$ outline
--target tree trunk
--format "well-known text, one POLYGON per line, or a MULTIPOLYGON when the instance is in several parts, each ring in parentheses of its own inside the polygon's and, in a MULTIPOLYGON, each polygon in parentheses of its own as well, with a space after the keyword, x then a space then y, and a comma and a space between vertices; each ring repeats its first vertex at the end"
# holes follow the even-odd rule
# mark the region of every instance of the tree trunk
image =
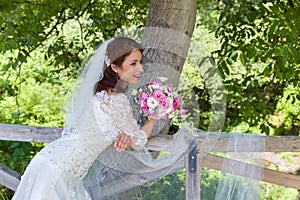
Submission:
MULTIPOLYGON (((181 71, 187 55, 191 38, 193 33, 196 16, 196 0, 151 0, 147 21, 142 40, 142 43, 145 49, 144 52, 144 69, 145 71, 141 85, 153 80, 158 79, 166 80, 164 79, 167 78, 166 84, 175 88, 178 86, 181 71)), ((170 121, 163 121, 159 120, 154 131, 155 133, 164 134, 168 133, 170 121)))
MULTIPOLYGON (((196 0, 150 0, 150 8, 148 14, 146 26, 143 34, 142 43, 144 48, 143 63, 145 72, 142 79, 141 84, 147 83, 153 80, 159 79, 159 77, 165 77, 169 79, 163 82, 175 89, 178 85, 181 71, 187 55, 191 38, 193 33, 196 16, 196 0)), ((153 133, 166 134, 169 132, 170 120, 158 120, 153 133)), ((120 200, 127 199, 127 191, 118 196, 122 199, 120 200)), ((143 124, 143 120, 141 120, 139 124, 143 124)), ((153 153, 154 158, 157 153, 153 153)), ((142 187, 140 191, 144 191, 142 187)))

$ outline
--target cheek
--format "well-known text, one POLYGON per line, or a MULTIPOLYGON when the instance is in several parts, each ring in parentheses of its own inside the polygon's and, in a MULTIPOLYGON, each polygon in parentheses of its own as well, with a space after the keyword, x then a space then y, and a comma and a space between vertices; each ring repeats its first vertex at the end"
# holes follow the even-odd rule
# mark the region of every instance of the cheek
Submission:
POLYGON ((134 69, 131 67, 124 67, 123 70, 124 74, 127 75, 134 73, 134 69))
POLYGON ((132 76, 132 75, 134 72, 135 71, 131 69, 133 68, 126 67, 124 66, 122 70, 119 74, 123 79, 125 78, 126 79, 128 77, 132 76))
POLYGON ((132 77, 134 73, 133 74, 132 70, 127 71, 124 75, 124 78, 129 80, 133 78, 132 77))

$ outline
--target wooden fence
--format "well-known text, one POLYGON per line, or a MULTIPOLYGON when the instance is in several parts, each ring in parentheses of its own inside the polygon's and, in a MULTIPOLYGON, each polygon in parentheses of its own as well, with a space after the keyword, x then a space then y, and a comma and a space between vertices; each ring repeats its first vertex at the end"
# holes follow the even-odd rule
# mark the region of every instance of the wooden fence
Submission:
MULTIPOLYGON (((171 168, 162 169, 148 177, 159 178, 163 174, 176 172, 184 168, 186 169, 186 199, 193 200, 200 200, 200 171, 201 167, 205 167, 225 172, 229 172, 229 169, 224 168, 223 162, 229 159, 210 154, 214 152, 234 152, 233 146, 232 150, 227 148, 228 138, 227 136, 219 137, 215 137, 212 135, 209 139, 211 143, 215 144, 213 148, 200 157, 200 151, 203 141, 201 138, 196 139, 190 144, 188 153, 183 154, 171 168)), ((29 142, 50 142, 60 137, 62 129, 58 128, 17 125, 0 124, 0 140, 5 140, 29 142)), ((265 136, 265 145, 264 152, 300 152, 300 137, 294 136, 265 136)), ((300 177, 295 174, 286 173, 270 169, 264 168, 264 176, 262 181, 284 186, 294 188, 300 191, 300 177)), ((0 163, 0 184, 15 191, 20 181, 20 174, 5 166, 0 163)), ((121 187, 120 186, 110 185, 111 189, 122 192, 137 186, 138 185, 149 182, 147 174, 137 174, 133 175, 128 175, 128 182, 133 184, 127 184, 121 187)), ((168 137, 154 137, 149 140, 148 145, 148 149, 155 151, 168 150, 161 147, 165 147, 173 141, 168 137)), ((246 163, 246 169, 250 170, 258 168, 256 166, 246 163)), ((242 146, 248 142, 249 138, 243 136, 244 142, 242 140, 239 144, 242 146)), ((230 160, 234 164, 239 164, 240 161, 230 160)), ((236 146, 234 147, 236 148, 243 149, 236 146)), ((252 179, 256 177, 248 177, 252 179)), ((242 174, 235 174, 243 176, 242 174)))

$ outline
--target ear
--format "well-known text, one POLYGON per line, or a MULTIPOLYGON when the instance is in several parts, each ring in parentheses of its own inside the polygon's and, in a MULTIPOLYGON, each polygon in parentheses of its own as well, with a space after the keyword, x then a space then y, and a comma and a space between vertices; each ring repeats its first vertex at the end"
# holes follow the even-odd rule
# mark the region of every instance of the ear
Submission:
POLYGON ((111 67, 113 71, 117 73, 117 66, 115 64, 111 64, 111 67))

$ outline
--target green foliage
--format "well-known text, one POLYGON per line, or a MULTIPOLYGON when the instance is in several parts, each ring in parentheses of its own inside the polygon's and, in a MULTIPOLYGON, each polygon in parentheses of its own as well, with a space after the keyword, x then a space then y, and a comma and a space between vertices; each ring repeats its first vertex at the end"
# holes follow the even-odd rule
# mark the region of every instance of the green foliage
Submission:
POLYGON ((48 59, 52 59, 53 64, 59 69, 69 69, 72 76, 76 75, 81 65, 83 57, 90 48, 94 48, 103 40, 113 36, 118 30, 128 26, 141 26, 145 23, 146 13, 149 2, 145 1, 123 1, 119 0, 109 1, 100 0, 94 1, 85 0, 72 2, 60 0, 30 1, 23 2, 13 0, 6 3, 0 3, 1 14, 0 21, 0 44, 1 42, 0 54, 9 51, 18 50, 16 55, 12 57, 10 62, 6 68, 18 69, 23 63, 27 62, 27 58, 31 56, 31 53, 39 47, 43 47, 43 55, 48 59))
MULTIPOLYGON (((217 4, 206 0, 198 9, 198 22, 194 33, 192 42, 196 42, 198 46, 191 45, 190 53, 182 73, 183 82, 196 92, 200 108, 200 123, 198 127, 206 130, 208 126, 212 104, 207 84, 198 68, 197 64, 201 58, 212 53, 226 89, 227 105, 226 122, 223 130, 244 133, 258 133, 274 135, 299 135, 299 66, 299 56, 295 59, 293 55, 299 55, 299 27, 292 24, 299 24, 299 2, 293 1, 283 3, 279 1, 266 3, 274 7, 280 4, 280 11, 284 9, 287 14, 271 11, 267 14, 272 17, 259 15, 255 13, 264 11, 258 7, 264 4, 260 1, 221 1, 217 4), (288 29, 290 34, 296 37, 290 37, 286 35, 282 41, 276 42, 269 38, 272 31, 269 24, 276 17, 282 29, 288 29), (217 35, 220 40, 221 46, 205 29, 214 31, 218 25, 213 19, 206 21, 205 14, 215 18, 217 8, 220 12, 220 20, 217 35), (256 30, 258 21, 260 25, 269 35, 256 30), (286 67, 282 75, 278 75, 279 67, 286 67), (289 48, 293 48, 294 54, 284 53, 289 48), (285 60, 286 64, 281 63, 276 61, 285 60), (253 12, 249 17, 248 12, 253 12), (263 49, 264 44, 268 49, 263 49), (290 6, 291 2, 295 4, 290 6)), ((284 187, 264 185, 264 195, 261 199, 295 199, 295 189, 288 189, 284 187)), ((278 37, 282 37, 282 32, 273 32, 278 37)), ((285 157, 286 163, 291 159, 290 155, 285 157)))
POLYGON ((220 20, 221 24, 216 33, 217 36, 220 37, 222 44, 222 49, 217 54, 224 59, 220 63, 221 66, 226 63, 234 62, 239 58, 245 64, 250 61, 258 62, 259 61, 268 63, 268 66, 263 73, 266 75, 270 74, 269 69, 274 70, 275 76, 281 79, 285 78, 289 79, 293 79, 293 75, 297 75, 298 68, 288 72, 289 67, 295 68, 295 64, 299 63, 299 49, 296 47, 300 45, 299 41, 300 23, 299 17, 300 5, 299 1, 254 1, 250 0, 242 1, 231 0, 226 2, 220 16, 220 20))
MULTIPOLYGON (((285 91, 288 86, 299 87, 299 74, 300 52, 299 47, 300 19, 299 15, 300 9, 300 5, 299 1, 287 1, 283 0, 273 1, 259 1, 247 0, 243 1, 232 0, 228 1, 223 1, 217 5, 222 8, 219 18, 220 24, 216 32, 216 36, 221 40, 221 48, 213 53, 218 65, 220 71, 225 79, 226 89, 229 91, 227 96, 228 104, 227 126, 236 126, 242 122, 246 122, 251 126, 259 126, 262 133, 270 134, 275 127, 268 119, 273 114, 277 111, 277 104, 283 96, 286 96, 285 91)), ((296 99, 299 95, 298 91, 295 93, 289 93, 289 98, 296 99)), ((295 130, 297 130, 299 125, 293 124, 295 130)), ((299 134, 298 130, 294 134, 299 134)))
MULTIPOLYGON (((81 69, 82 64, 88 53, 104 40, 129 27, 142 27, 145 22, 149 1, 140 1, 116 0, 112 1, 102 0, 90 1, 86 0, 80 1, 47 0, 33 1, 20 1, 12 0, 7 2, 0 2, 0 88, 0 123, 58 127, 63 127, 64 109, 64 104, 66 96, 73 84, 75 78, 81 69)), ((0 146, 0 162, 22 174, 31 159, 45 144, 1 141, 0 146)), ((1 188, 0 199, 10 199, 12 194, 6 189, 1 188)))
POLYGON ((1 164, 4 164, 9 167, 21 173, 23 173, 25 169, 36 152, 40 150, 43 145, 44 144, 38 143, 19 142, 9 141, 1 141, 0 146, 0 153, 1 157, 0 160, 1 164))
MULTIPOLYGON (((71 84, 62 76, 59 80, 58 74, 51 73, 51 68, 41 55, 33 53, 35 60, 28 58, 28 62, 23 65, 24 69, 20 71, 8 70, 10 71, 1 70, 1 79, 3 80, 2 84, 6 85, 6 89, 1 91, 0 110, 0 123, 13 124, 23 124, 40 126, 61 127, 63 126, 63 116, 61 110, 64 104, 65 94, 68 91, 71 84), (15 82, 17 78, 19 81, 15 82)), ((0 163, 9 167, 22 174, 32 158, 45 144, 38 143, 7 141, 1 141, 0 146, 0 163)), ((7 189, 3 189, 3 196, 7 196, 7 199, 10 199, 12 194, 7 189)), ((2 54, 0 57, 3 63, 9 62, 2 54)))
MULTIPOLYGON (((157 181, 152 183, 141 190, 145 190, 143 196, 141 199, 148 200, 167 200, 171 199, 178 200, 185 199, 185 169, 180 171, 172 174, 162 178, 157 181)), ((219 182, 220 173, 210 169, 202 168, 201 171, 201 199, 207 200, 214 199, 217 188, 218 180, 219 182)), ((138 194, 141 195, 141 193, 138 194)))
MULTIPOLYGON (((67 77, 58 77, 64 75, 63 73, 59 74, 53 73, 47 62, 43 60, 42 56, 38 54, 34 54, 35 60, 29 58, 27 63, 23 65, 23 71, 1 71, 2 74, 3 84, 10 86, 10 89, 3 90, 2 95, 2 99, 0 102, 0 117, 1 123, 18 124, 39 125, 59 127, 62 127, 63 123, 63 117, 61 113, 64 103, 65 95, 72 83, 67 77), (20 81, 16 82, 17 78, 20 81)), ((0 56, 3 62, 5 62, 5 56, 0 56)))
POLYGON ((208 200, 215 199, 215 195, 217 190, 218 184, 220 177, 221 173, 214 170, 205 168, 202 168, 200 173, 201 177, 200 176, 201 194, 201 199, 204 200, 208 200))
POLYGON ((288 188, 282 186, 266 183, 264 185, 264 190, 262 199, 269 200, 292 200, 296 199, 298 192, 298 191, 294 189, 288 188))
MULTIPOLYGON (((204 75, 214 79, 215 71, 202 71, 206 64, 199 66, 199 62, 206 57, 213 57, 220 76, 226 89, 227 99, 226 120, 223 131, 260 132, 264 134, 287 135, 299 135, 299 103, 300 99, 299 82, 300 57, 299 46, 300 19, 299 14, 299 1, 293 0, 259 1, 247 0, 239 1, 235 0, 219 1, 203 0, 198 2, 197 20, 189 55, 182 74, 182 89, 191 91, 185 100, 186 105, 193 105, 189 99, 195 100, 200 107, 189 120, 199 122, 194 125, 207 131, 211 121, 213 104, 224 96, 212 96, 212 84, 204 75)), ((84 59, 89 52, 105 39, 130 29, 140 28, 144 26, 150 1, 124 0, 67 1, 57 0, 23 1, 11 0, 0 5, 0 123, 22 124, 59 127, 63 127, 63 107, 66 95, 72 86, 74 79, 80 70, 84 59)), ((0 162, 22 173, 32 157, 45 144, 0 141, 0 162)), ((184 171, 160 179, 146 190, 145 199, 184 199, 184 171)), ((218 173, 212 170, 202 169, 201 174, 201 198, 212 199, 219 177, 218 173)), ((294 195, 294 191, 280 187, 266 185, 265 199, 284 199, 294 195)), ((10 199, 11 194, 5 195, 0 190, 0 199, 10 199)))
POLYGON ((222 78, 219 74, 214 64, 208 59, 212 52, 219 48, 219 42, 214 38, 214 34, 202 25, 198 25, 195 29, 190 48, 189 53, 181 74, 179 90, 181 90, 184 102, 184 107, 192 112, 189 111, 187 121, 192 123, 195 127, 205 130, 208 130, 211 125, 220 123, 220 129, 222 129, 222 122, 218 121, 218 116, 226 116, 226 104, 222 101, 225 101, 224 95, 226 94, 224 88, 222 88, 222 78), (217 122, 211 120, 213 117, 217 117, 217 122), (214 111, 221 111, 219 115, 214 111), (217 108, 213 107, 217 105, 217 108))
POLYGON ((294 86, 287 86, 285 90, 283 97, 280 100, 277 106, 277 113, 273 116, 271 121, 273 125, 277 127, 274 134, 277 135, 295 135, 297 136, 300 131, 300 100, 299 95, 300 93, 299 88, 295 88, 294 86))
POLYGON ((222 8, 222 1, 204 0, 198 0, 197 3, 197 17, 196 24, 195 22, 196 27, 205 25, 204 26, 207 28, 212 31, 216 31, 219 25, 219 22, 218 17, 222 8))
POLYGON ((162 178, 158 181, 150 184, 154 184, 152 185, 147 188, 146 192, 143 196, 143 200, 154 200, 152 199, 163 200, 170 199, 179 200, 184 199, 185 193, 184 194, 185 189, 185 185, 184 183, 185 177, 185 173, 184 171, 180 171, 180 172, 169 175, 162 178))

